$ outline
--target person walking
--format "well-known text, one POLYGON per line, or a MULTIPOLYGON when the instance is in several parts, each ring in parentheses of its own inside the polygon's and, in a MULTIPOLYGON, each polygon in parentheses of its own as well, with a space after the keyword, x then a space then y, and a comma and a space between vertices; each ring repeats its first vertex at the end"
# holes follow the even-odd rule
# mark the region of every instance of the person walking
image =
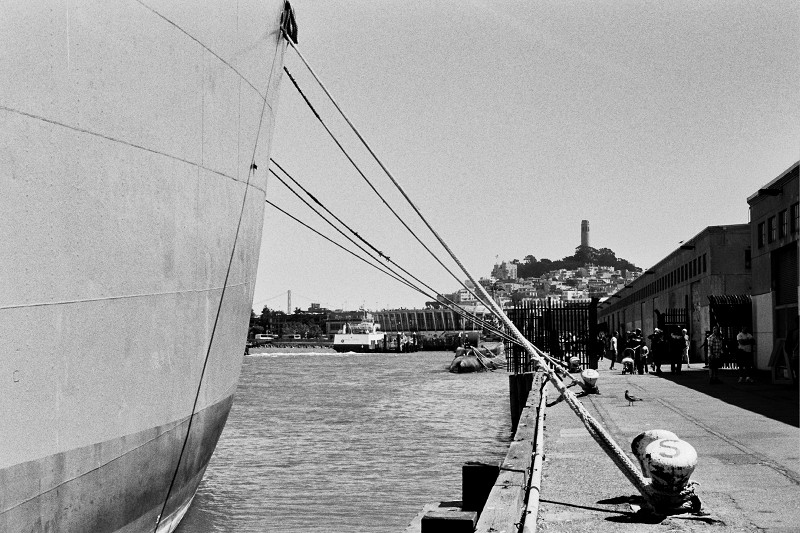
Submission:
POLYGON ((618 337, 619 335, 617 331, 614 331, 610 337, 609 342, 608 356, 611 362, 610 369, 614 369, 614 366, 617 359, 618 353, 618 337))
POLYGON ((739 372, 739 376, 738 383, 755 383, 752 378, 754 338, 746 326, 742 327, 736 338, 737 342, 737 364, 739 372))
POLYGON ((683 346, 682 361, 685 361, 687 369, 691 369, 689 355, 690 340, 686 329, 685 328, 681 330, 683 338, 683 346))
POLYGON ((708 351, 708 353, 709 384, 714 384, 721 383, 718 377, 718 370, 721 366, 723 353, 723 341, 720 335, 718 326, 714 326, 711 334, 706 340, 708 351))

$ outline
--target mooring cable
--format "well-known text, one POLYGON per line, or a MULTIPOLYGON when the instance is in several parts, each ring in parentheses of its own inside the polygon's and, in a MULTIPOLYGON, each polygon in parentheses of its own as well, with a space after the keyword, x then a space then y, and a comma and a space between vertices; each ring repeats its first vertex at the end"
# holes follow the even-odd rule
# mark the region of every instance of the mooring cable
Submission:
POLYGON ((372 267, 415 290, 418 290, 415 286, 387 271, 381 269, 381 267, 370 262, 322 233, 289 213, 268 199, 264 201, 269 205, 301 225, 348 253, 372 267))
POLYGON ((377 270, 427 297, 437 301, 466 320, 468 320, 500 336, 507 341, 517 343, 515 339, 509 336, 503 331, 477 314, 471 313, 448 298, 442 296, 444 301, 437 299, 436 290, 429 288, 434 293, 429 293, 400 276, 383 269, 381 266, 371 262, 328 237, 316 229, 305 223, 267 199, 266 203, 304 227, 331 243, 377 270))
POLYGON ((482 285, 478 283, 435 229, 430 224, 384 164, 377 156, 336 102, 294 43, 290 43, 309 71, 355 134, 405 199, 445 250, 482 295, 494 314, 519 341, 530 355, 546 373, 549 379, 564 397, 566 402, 582 421, 589 432, 622 472, 644 497, 648 504, 653 505, 653 494, 649 484, 624 452, 613 439, 588 412, 572 392, 567 389, 556 374, 548 365, 542 351, 537 348, 522 334, 508 317, 490 297, 482 285))
MULTIPOLYGON (((275 160, 271 160, 289 179, 321 208, 377 254, 384 258, 387 262, 396 267, 409 277, 436 295, 426 293, 415 286, 420 293, 440 302, 443 300, 457 307, 461 307, 447 297, 441 294, 432 287, 384 254, 336 215, 275 160)), ((373 260, 378 260, 351 238, 346 235, 321 213, 287 184, 274 170, 270 169, 271 173, 291 192, 316 214, 343 236, 365 253, 373 260)), ((412 286, 411 282, 392 268, 388 267, 395 275, 403 278, 408 286, 412 286)), ((506 337, 511 342, 515 342, 512 337, 508 336, 498 328, 498 333, 506 337)), ((481 325, 492 331, 488 322, 481 320, 481 325)), ((476 315, 472 315, 471 321, 475 322, 476 315)), ((302 224, 298 219, 291 217, 302 224)))
MULTIPOLYGON (((427 292, 407 279, 393 271, 389 272, 377 264, 371 262, 333 240, 273 203, 267 200, 266 203, 301 225, 377 270, 402 283, 421 294, 438 302, 457 314, 458 316, 500 336, 504 340, 522 346, 516 339, 478 314, 467 311, 465 307, 459 305, 448 297, 441 294, 429 285, 412 275, 413 278, 432 292, 427 292)), ((274 171, 272 172, 286 187, 286 185, 274 171)), ((557 362, 545 354, 548 360, 557 362)), ((324 219, 320 213, 314 210, 316 214, 324 219)), ((359 247, 363 252, 368 253, 363 247, 359 247)), ((348 238, 352 242, 358 246, 353 240, 348 238)), ((333 227, 341 233, 340 229, 333 227)), ((368 255, 374 261, 375 258, 368 255)), ((398 265, 399 269, 404 269, 398 265)))
MULTIPOLYGON (((332 217, 341 225, 388 263, 400 270, 407 276, 434 293, 439 293, 433 287, 426 283, 393 260, 389 256, 385 254, 346 223, 301 184, 279 164, 273 159, 270 161, 275 164, 288 178, 321 208, 332 217)), ((270 168, 271 173, 289 190, 321 218, 363 251, 369 253, 347 236, 338 228, 328 220, 295 191, 279 176, 270 168)), ((397 273, 394 269, 390 268, 393 272, 397 273)))

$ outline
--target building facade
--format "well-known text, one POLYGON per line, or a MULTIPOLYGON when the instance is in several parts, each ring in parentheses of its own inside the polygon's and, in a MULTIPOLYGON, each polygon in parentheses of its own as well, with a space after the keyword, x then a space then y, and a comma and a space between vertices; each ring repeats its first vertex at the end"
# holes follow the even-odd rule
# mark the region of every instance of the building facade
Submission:
MULTIPOLYGON (((751 240, 749 223, 725 226, 710 226, 685 242, 638 278, 598 306, 598 320, 609 331, 618 331, 622 334, 640 328, 645 335, 650 335, 657 326, 666 322, 686 328, 690 337, 690 348, 694 361, 702 356, 701 346, 715 318, 713 305, 731 300, 749 299, 751 288, 751 240)), ((750 315, 742 318, 749 325, 750 315)))
POLYGON ((798 199, 800 188, 798 181, 798 162, 748 198, 751 226, 752 272, 753 333, 756 340, 757 367, 768 368, 775 348, 787 344, 789 354, 797 343, 798 317, 798 238, 800 231, 798 199))

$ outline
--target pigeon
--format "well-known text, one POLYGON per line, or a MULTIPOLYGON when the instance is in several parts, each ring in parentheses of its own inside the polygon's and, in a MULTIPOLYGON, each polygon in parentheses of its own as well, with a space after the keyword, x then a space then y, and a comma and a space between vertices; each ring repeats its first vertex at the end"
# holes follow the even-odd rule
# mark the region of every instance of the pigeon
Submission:
POLYGON ((630 394, 628 390, 626 390, 625 393, 625 399, 628 400, 630 407, 634 402, 638 401, 642 401, 642 398, 639 398, 630 394))

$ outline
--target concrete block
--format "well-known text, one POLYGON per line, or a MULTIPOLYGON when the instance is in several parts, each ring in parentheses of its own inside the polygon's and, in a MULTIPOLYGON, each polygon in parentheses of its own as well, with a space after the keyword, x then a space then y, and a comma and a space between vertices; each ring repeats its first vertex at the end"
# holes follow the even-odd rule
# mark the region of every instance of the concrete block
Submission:
POLYGON ((477 513, 473 511, 464 511, 456 509, 437 509, 426 512, 421 521, 421 533, 473 533, 477 520, 477 513))

